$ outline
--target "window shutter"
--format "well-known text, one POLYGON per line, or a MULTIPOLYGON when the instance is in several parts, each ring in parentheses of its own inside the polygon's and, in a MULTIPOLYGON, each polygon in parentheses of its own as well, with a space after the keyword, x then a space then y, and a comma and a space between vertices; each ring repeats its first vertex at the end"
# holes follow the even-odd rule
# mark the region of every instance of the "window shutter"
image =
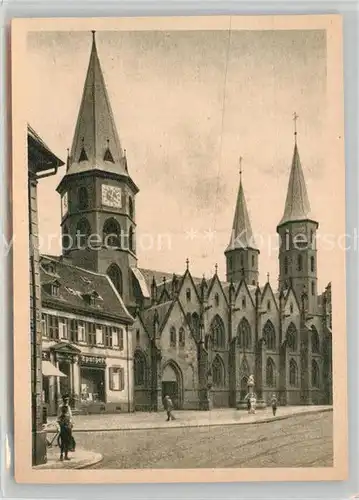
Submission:
POLYGON ((124 390, 124 370, 125 369, 121 368, 119 370, 120 379, 119 384, 120 387, 119 387, 121 391, 124 390))
POLYGON ((124 349, 124 343, 123 334, 123 330, 121 327, 118 331, 118 341, 119 349, 122 350, 124 349))
POLYGON ((109 368, 109 389, 112 390, 113 390, 114 385, 113 380, 113 368, 109 368))

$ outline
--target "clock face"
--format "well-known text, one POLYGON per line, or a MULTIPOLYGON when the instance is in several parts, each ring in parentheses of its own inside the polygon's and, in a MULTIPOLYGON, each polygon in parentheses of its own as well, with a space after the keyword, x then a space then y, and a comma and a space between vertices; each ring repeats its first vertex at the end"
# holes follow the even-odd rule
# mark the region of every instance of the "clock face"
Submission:
POLYGON ((105 206, 117 208, 121 208, 122 206, 122 192, 121 188, 116 187, 103 184, 102 187, 102 204, 105 206))
POLYGON ((62 200, 62 217, 63 217, 67 214, 68 210, 68 194, 66 191, 63 196, 61 202, 62 200))

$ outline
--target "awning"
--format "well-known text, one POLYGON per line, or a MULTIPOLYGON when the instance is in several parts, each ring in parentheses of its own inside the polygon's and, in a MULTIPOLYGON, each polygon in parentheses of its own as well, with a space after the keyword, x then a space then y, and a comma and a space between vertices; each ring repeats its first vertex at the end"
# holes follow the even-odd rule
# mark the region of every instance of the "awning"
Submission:
POLYGON ((64 377, 68 377, 50 362, 45 360, 46 361, 42 361, 42 372, 43 376, 50 377, 48 376, 64 377))

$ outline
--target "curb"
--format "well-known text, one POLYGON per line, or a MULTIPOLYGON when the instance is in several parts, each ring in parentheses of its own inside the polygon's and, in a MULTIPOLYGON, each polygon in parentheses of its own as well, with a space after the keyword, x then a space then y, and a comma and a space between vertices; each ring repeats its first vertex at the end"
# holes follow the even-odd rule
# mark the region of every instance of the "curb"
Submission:
POLYGON ((92 458, 85 458, 78 460, 78 464, 74 459, 72 462, 68 463, 56 461, 54 462, 52 461, 33 467, 34 470, 78 470, 87 468, 95 465, 99 463, 103 460, 103 455, 99 453, 92 453, 92 458))
MULTIPOLYGON (((73 433, 105 432, 114 432, 137 431, 147 431, 169 429, 193 428, 225 426, 246 425, 251 425, 269 423, 275 421, 285 420, 293 417, 328 412, 332 412, 334 408, 330 407, 316 410, 308 410, 301 412, 272 417, 268 417, 260 420, 242 421, 241 420, 228 422, 219 421, 215 421, 207 423, 186 423, 182 425, 177 423, 169 426, 161 425, 162 426, 157 425, 149 427, 131 427, 97 428, 77 429, 73 429, 73 433)), ((53 432, 52 430, 47 432, 53 432)))

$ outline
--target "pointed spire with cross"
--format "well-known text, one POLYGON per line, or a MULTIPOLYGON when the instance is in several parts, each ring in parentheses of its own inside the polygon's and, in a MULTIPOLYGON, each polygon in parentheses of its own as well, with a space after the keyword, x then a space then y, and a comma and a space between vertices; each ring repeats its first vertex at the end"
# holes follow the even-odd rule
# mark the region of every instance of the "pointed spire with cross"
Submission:
POLYGON ((186 262, 186 269, 189 270, 189 260, 187 257, 186 262))
POLYGON ((240 182, 242 179, 242 164, 243 158, 241 155, 239 158, 239 168, 240 182))
POLYGON ((267 280, 268 284, 270 280, 270 274, 271 273, 267 272, 267 280))
POLYGON ((215 267, 215 275, 217 275, 218 271, 218 265, 216 262, 215 267))
POLYGON ((293 114, 294 127, 294 131, 295 143, 297 142, 297 121, 299 117, 295 111, 293 114))

